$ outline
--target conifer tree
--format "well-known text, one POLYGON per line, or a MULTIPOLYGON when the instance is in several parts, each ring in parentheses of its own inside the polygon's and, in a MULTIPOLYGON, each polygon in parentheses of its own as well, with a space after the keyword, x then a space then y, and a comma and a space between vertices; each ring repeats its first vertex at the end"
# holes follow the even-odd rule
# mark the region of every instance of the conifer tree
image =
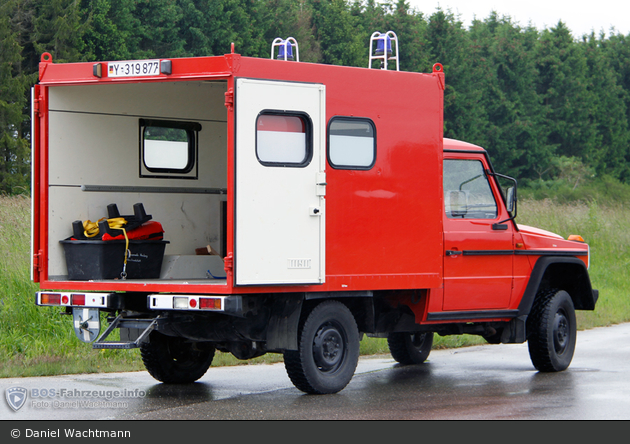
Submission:
POLYGON ((479 66, 481 77, 482 103, 487 115, 485 131, 485 146, 492 158, 495 168, 508 174, 520 177, 531 177, 534 173, 528 166, 533 163, 538 164, 549 157, 549 148, 546 144, 544 116, 541 112, 541 101, 536 91, 537 73, 533 50, 539 33, 532 26, 524 29, 512 22, 510 17, 499 17, 494 11, 483 21, 475 20, 470 30, 471 39, 475 48, 475 63, 479 66))
POLYGON ((320 43, 322 62, 327 64, 351 66, 364 66, 368 58, 364 43, 365 32, 360 25, 358 21, 350 12, 348 5, 345 0, 312 0, 314 32, 315 37, 320 43))
POLYGON ((590 146, 590 150, 583 154, 583 161, 592 166, 599 175, 608 174, 616 178, 627 177, 630 172, 626 159, 630 152, 628 144, 630 139, 625 99, 627 93, 617 81, 617 77, 606 54, 602 49, 601 43, 604 39, 603 34, 599 40, 592 32, 588 37, 584 35, 580 45, 585 56, 587 67, 586 73, 587 87, 593 100, 592 105, 592 127, 597 133, 597 143, 590 146))
POLYGON ((10 18, 16 7, 16 2, 8 2, 0 6, 0 191, 11 194, 28 192, 30 180, 30 153, 28 141, 22 133, 22 124, 25 119, 24 113, 26 98, 26 80, 20 73, 20 67, 22 60, 21 49, 17 34, 12 28, 10 18))
POLYGON ((263 4, 261 10, 262 21, 261 24, 264 30, 263 37, 268 46, 268 57, 271 56, 271 43, 277 38, 285 39, 292 37, 297 40, 299 52, 300 61, 307 62, 320 62, 322 57, 319 43, 315 38, 313 34, 313 21, 312 17, 313 11, 310 2, 306 0, 266 0, 263 4))
POLYGON ((427 24, 421 12, 413 10, 407 1, 403 0, 398 0, 394 7, 393 13, 386 18, 387 28, 395 31, 399 42, 401 70, 416 72, 430 72, 435 61, 430 60, 428 49, 428 43, 426 39, 427 29, 427 24))
POLYGON ((184 42, 180 35, 179 23, 183 15, 178 0, 136 0, 136 6, 133 14, 136 19, 137 26, 134 30, 134 35, 138 40, 137 48, 132 49, 132 58, 137 59, 164 57, 181 57, 185 55, 184 42))
POLYGON ((542 98, 548 132, 547 142, 555 147, 554 154, 558 156, 575 157, 585 161, 598 143, 597 134, 594 124, 594 114, 595 110, 593 93, 587 87, 587 70, 586 59, 582 50, 575 42, 569 30, 561 20, 555 27, 543 31, 538 41, 537 58, 537 66, 539 73, 538 91, 542 98))
POLYGON ((444 136, 464 140, 482 145, 486 142, 484 129, 487 121, 485 110, 481 104, 482 92, 480 85, 480 76, 475 69, 473 49, 469 37, 461 22, 450 12, 446 12, 439 8, 429 17, 426 38, 430 60, 443 65, 446 83, 446 88, 444 94, 444 136))
POLYGON ((72 0, 39 0, 34 4, 36 15, 34 20, 33 41, 35 50, 38 55, 48 51, 53 57, 55 62, 74 62, 84 60, 85 45, 82 39, 88 26, 84 18, 78 1, 72 0))
POLYGON ((82 13, 85 21, 89 23, 83 37, 84 43, 83 58, 90 61, 123 60, 132 58, 129 47, 133 48, 137 46, 138 37, 134 37, 133 29, 138 26, 138 22, 132 15, 135 5, 133 0, 83 0, 81 3, 82 13))

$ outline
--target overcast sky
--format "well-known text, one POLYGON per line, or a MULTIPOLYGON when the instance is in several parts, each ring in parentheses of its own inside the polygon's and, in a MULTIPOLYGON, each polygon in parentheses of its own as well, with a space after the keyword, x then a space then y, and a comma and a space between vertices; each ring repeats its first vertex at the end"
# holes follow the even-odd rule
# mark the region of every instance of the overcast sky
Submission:
POLYGON ((450 9, 454 14, 458 15, 467 29, 475 15, 478 19, 486 19, 492 10, 496 11, 500 16, 507 15, 511 17, 513 21, 524 27, 530 23, 539 29, 554 27, 560 19, 565 23, 575 37, 595 31, 597 36, 602 29, 609 37, 611 25, 615 28, 616 32, 626 35, 630 34, 630 0, 598 0, 594 1, 572 0, 532 0, 510 1, 486 0, 407 0, 411 6, 426 14, 432 14, 437 9, 438 5, 444 10, 450 9))

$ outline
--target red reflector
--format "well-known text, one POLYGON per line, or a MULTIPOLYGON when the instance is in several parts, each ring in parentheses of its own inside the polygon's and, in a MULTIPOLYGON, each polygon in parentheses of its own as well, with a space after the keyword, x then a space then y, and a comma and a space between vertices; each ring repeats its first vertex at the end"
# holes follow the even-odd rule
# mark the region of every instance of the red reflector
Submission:
POLYGON ((72 294, 72 305, 85 305, 85 295, 83 294, 72 294))
POLYGON ((221 308, 221 299, 219 298, 199 298, 200 308, 201 309, 209 309, 220 310, 221 308))
POLYGON ((197 303, 195 299, 190 299, 189 304, 189 305, 191 308, 195 308, 197 305, 197 303))
POLYGON ((40 297, 40 300, 41 304, 48 305, 60 305, 61 301, 61 295, 59 294, 42 293, 40 297))
POLYGON ((68 304, 69 302, 69 297, 67 295, 63 295, 61 299, 61 303, 64 304, 68 304))

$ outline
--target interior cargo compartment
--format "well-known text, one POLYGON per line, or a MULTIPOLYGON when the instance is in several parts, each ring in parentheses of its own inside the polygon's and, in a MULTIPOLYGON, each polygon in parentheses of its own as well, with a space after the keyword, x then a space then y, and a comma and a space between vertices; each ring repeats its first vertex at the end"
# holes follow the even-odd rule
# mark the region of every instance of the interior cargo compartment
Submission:
MULTIPOLYGON (((81 239, 70 241, 77 229, 72 222, 109 218, 132 213, 137 221, 146 222, 134 205, 141 201, 153 221, 159 221, 164 231, 164 241, 130 241, 126 279, 174 279, 172 273, 160 278, 163 257, 194 256, 197 248, 210 245, 223 256, 226 248, 226 230, 225 207, 227 199, 227 114, 225 103, 226 82, 185 81, 141 84, 58 86, 49 88, 49 117, 51 122, 49 138, 48 275, 50 280, 82 280, 119 279, 125 252, 125 240, 103 242, 81 239)), ((185 278, 208 279, 208 267, 201 265, 199 273, 189 273, 185 278)))

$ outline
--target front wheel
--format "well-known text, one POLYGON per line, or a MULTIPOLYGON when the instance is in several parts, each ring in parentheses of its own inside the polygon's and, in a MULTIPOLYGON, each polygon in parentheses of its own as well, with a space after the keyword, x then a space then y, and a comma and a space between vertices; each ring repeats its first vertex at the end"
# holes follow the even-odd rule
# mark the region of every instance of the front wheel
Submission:
POLYGON ((418 333, 397 333, 389 333, 387 340, 391 355, 399 363, 405 365, 421 364, 428 358, 433 344, 434 332, 418 333))
POLYGON ((343 304, 337 301, 325 301, 316 306, 307 316, 300 329, 297 351, 288 350, 284 352, 284 360, 287 373, 294 385, 303 392, 314 394, 327 394, 336 393, 345 388, 353 376, 358 362, 359 352, 359 336, 356 322, 350 310, 343 304))
POLYGON ((213 343, 188 341, 182 338, 167 336, 155 331, 149 335, 149 342, 143 343, 141 347, 141 356, 146 369, 154 378, 162 382, 179 384, 184 383, 191 383, 202 377, 211 365, 215 352, 213 343))
POLYGON ((528 345, 531 361, 536 369, 542 372, 556 372, 564 370, 570 365, 574 352, 577 333, 575 312, 572 300, 567 291, 550 290, 542 293, 537 296, 527 321, 528 345))

